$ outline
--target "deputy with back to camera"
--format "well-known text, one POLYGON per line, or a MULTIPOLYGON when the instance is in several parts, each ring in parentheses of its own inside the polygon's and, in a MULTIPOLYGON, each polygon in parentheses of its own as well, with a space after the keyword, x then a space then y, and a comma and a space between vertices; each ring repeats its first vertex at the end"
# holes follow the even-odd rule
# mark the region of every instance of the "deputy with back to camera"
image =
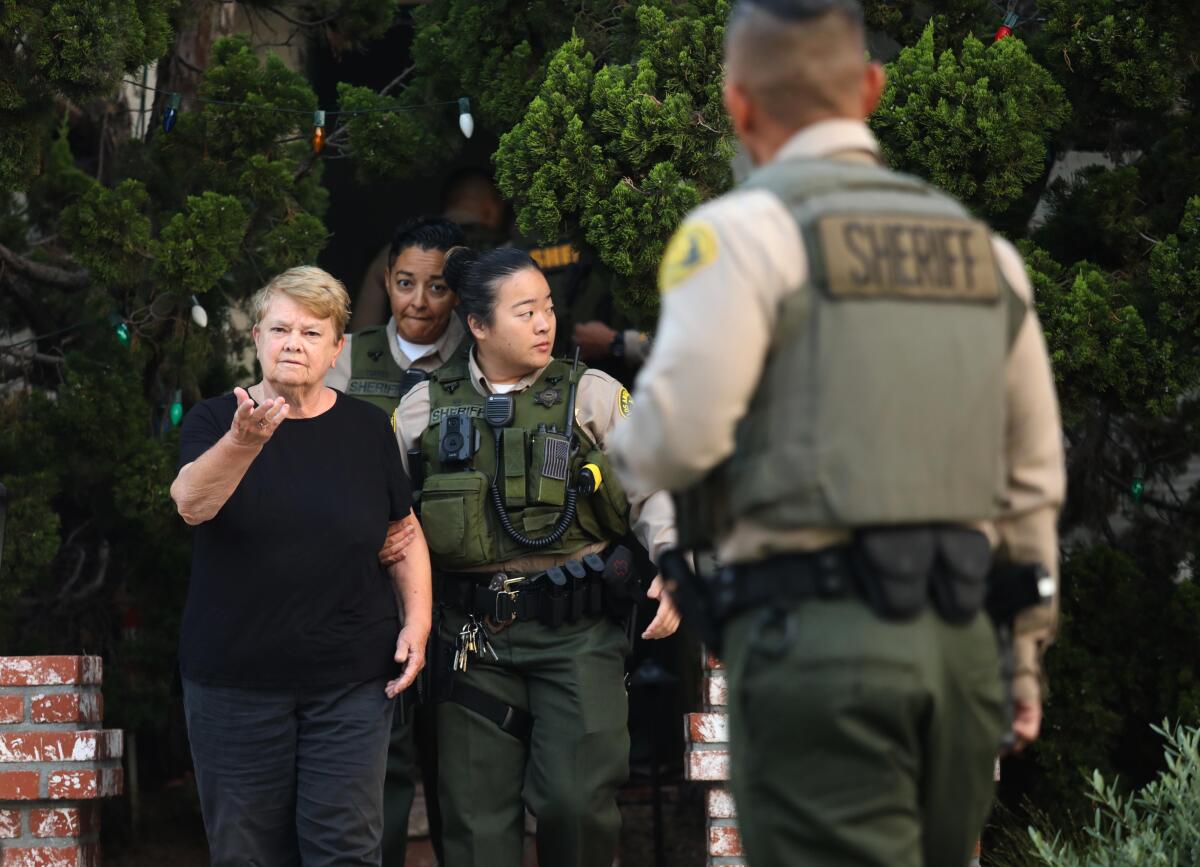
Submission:
MULTIPOLYGON (((1041 710, 1040 657, 1052 638, 1056 619, 1057 513, 1064 496, 1062 436, 1050 365, 1021 257, 951 198, 922 181, 887 169, 866 123, 885 86, 883 69, 866 60, 862 10, 853 0, 741 0, 727 27, 725 100, 735 131, 758 169, 738 189, 690 214, 668 247, 661 270, 662 311, 652 355, 639 376, 630 422, 613 435, 613 456, 624 481, 675 493, 681 547, 715 550, 720 567, 688 585, 719 621, 729 675, 732 780, 747 857, 755 867, 814 863, 826 867, 963 867, 991 806, 993 762, 1007 724, 1017 747, 1038 737, 1041 710), (1012 716, 1006 723, 994 625, 998 634, 1013 633, 1012 716), (737 346, 737 353, 713 353, 713 345, 737 346)), ((668 555, 682 581, 690 574, 668 555)))

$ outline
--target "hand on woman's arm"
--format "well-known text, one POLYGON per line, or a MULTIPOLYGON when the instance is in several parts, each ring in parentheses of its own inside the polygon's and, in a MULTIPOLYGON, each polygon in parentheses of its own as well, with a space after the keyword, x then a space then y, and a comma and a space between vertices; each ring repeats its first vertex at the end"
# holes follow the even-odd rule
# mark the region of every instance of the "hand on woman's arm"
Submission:
POLYGON ((425 665, 425 651, 432 621, 431 565, 426 541, 419 524, 411 514, 408 519, 416 529, 403 558, 389 567, 401 613, 402 626, 397 640, 395 661, 405 665, 400 677, 387 683, 385 690, 389 698, 394 698, 411 685, 425 665))
POLYGON ((406 556, 405 551, 412 543, 415 536, 419 531, 419 527, 416 517, 410 513, 406 518, 389 523, 384 545, 378 555, 381 564, 386 568, 401 560, 406 556))
POLYGON ((197 459, 183 466, 171 486, 171 494, 179 513, 189 525, 196 525, 212 519, 228 500, 265 444, 287 416, 289 408, 282 397, 266 402, 255 408, 245 389, 237 388, 234 393, 239 405, 229 429, 216 443, 197 459))

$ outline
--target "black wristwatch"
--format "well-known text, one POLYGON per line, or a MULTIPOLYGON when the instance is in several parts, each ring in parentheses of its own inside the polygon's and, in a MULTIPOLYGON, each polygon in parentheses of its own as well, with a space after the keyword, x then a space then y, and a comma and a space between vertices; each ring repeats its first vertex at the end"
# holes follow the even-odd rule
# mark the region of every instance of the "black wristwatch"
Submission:
POLYGON ((625 356, 625 335, 623 331, 617 331, 610 344, 610 353, 614 359, 623 359, 625 356))

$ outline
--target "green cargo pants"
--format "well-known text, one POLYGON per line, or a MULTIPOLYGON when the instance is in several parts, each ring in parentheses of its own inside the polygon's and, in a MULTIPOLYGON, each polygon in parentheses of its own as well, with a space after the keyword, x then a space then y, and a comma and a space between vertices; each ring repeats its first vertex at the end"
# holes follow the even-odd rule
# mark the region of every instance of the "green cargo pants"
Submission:
MULTIPOLYGON (((501 730, 496 723, 452 702, 439 703, 437 737, 445 867, 521 867, 526 806, 537 818, 538 863, 555 867, 611 867, 621 823, 615 793, 628 776, 627 696, 624 684, 625 635, 616 624, 605 618, 590 618, 553 629, 536 622, 516 622, 490 638, 499 660, 471 658, 467 671, 454 674, 476 688, 532 714, 535 723, 528 743, 501 730)), ((447 611, 441 635, 451 642, 466 619, 456 611, 447 611)))
POLYGON ((909 623, 884 622, 858 600, 811 600, 797 605, 772 622, 765 607, 740 616, 726 630, 733 788, 747 859, 755 867, 814 864, 823 867, 965 867, 992 803, 994 759, 1002 736, 1004 714, 996 642, 989 620, 982 614, 965 626, 948 626, 930 609, 909 623))

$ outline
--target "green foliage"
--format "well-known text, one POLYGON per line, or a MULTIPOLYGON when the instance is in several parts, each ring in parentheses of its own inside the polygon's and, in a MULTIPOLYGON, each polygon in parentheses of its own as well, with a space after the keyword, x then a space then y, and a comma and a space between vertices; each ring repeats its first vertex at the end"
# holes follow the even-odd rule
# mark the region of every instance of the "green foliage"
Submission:
MULTIPOLYGON (((1053 690, 1043 738, 1027 759, 1038 771, 1028 795, 1062 828, 1088 814, 1087 801, 1078 790, 1080 776, 1096 768, 1107 776, 1118 775, 1135 786, 1147 782, 1156 771, 1158 747, 1149 727, 1161 718, 1200 719, 1200 638, 1194 628, 1200 612, 1200 589, 1191 581, 1176 583, 1170 570, 1172 541, 1162 539, 1142 514, 1126 506, 1125 510, 1138 532, 1147 538, 1143 549, 1128 553, 1103 545, 1076 550, 1064 562, 1060 639, 1048 657, 1048 674, 1053 690), (1152 550, 1161 543, 1167 555, 1152 550)), ((1109 502, 1112 509, 1123 508, 1119 502, 1109 502)))
POLYGON ((57 93, 71 100, 87 99, 113 88, 124 71, 158 59, 166 50, 170 33, 169 19, 179 0, 81 0, 69 3, 58 0, 25 0, 19 3, 7 3, 0 11, 0 109, 11 110, 35 106, 57 93))
POLYGON ((990 0, 943 0, 931 6, 934 13, 931 19, 929 5, 907 0, 865 0, 863 4, 866 22, 870 29, 886 33, 902 45, 911 45, 919 40, 929 20, 936 22, 937 50, 944 50, 960 43, 969 32, 981 37, 993 35, 1003 18, 990 0))
POLYGON ((681 7, 647 1, 636 8, 637 34, 628 62, 600 64, 578 34, 562 45, 550 60, 544 82, 519 123, 503 136, 495 159, 498 185, 513 201, 522 231, 545 240, 568 237, 584 241, 596 250, 600 260, 622 278, 616 301, 636 318, 650 319, 658 309, 654 277, 663 248, 687 210, 728 187, 733 144, 728 121, 721 107, 719 66, 727 1, 718 0, 681 7))
POLYGON ((1133 302, 1133 288, 1116 276, 1084 261, 1065 271, 1041 251, 1028 250, 1028 262, 1040 309, 1065 415, 1071 421, 1078 421, 1100 402, 1116 411, 1126 407, 1141 409, 1154 416, 1172 412, 1183 385, 1175 375, 1171 345, 1150 335, 1146 322, 1133 302))
MULTIPOLYGON (((343 110, 368 110, 374 113, 349 119, 349 144, 347 150, 355 159, 361 173, 367 177, 404 177, 421 168, 427 168, 457 151, 461 145, 461 134, 438 135, 426 111, 385 112, 381 109, 413 104, 406 101, 414 98, 413 88, 408 89, 402 97, 395 99, 383 96, 368 88, 355 86, 343 82, 338 85, 339 104, 343 110)), ((449 116, 452 110, 448 105, 443 112, 449 116)), ((452 113, 457 119, 457 105, 452 113)))
POLYGON ((170 34, 169 19, 180 0, 81 0, 72 3, 59 0, 25 0, 0 6, 0 112, 4 112, 4 123, 0 125, 0 194, 21 189, 36 172, 41 145, 56 98, 81 102, 114 90, 123 72, 162 56, 170 34))
POLYGON ((889 83, 871 123, 892 165, 923 176, 960 198, 980 214, 991 217, 1002 215, 1026 196, 1029 187, 1042 177, 1051 138, 1065 124, 1069 111, 1061 86, 1031 57, 1022 40, 1011 37, 986 47, 972 35, 965 36, 958 58, 949 49, 938 54, 934 45, 935 26, 931 21, 916 45, 905 49, 888 68, 889 83))
POLYGON ((631 8, 637 4, 616 5, 606 0, 585 0, 567 7, 555 0, 435 0, 414 12, 415 34, 412 57, 426 85, 446 99, 468 94, 473 100, 473 112, 484 124, 499 132, 516 124, 538 92, 550 60, 556 50, 576 33, 585 40, 587 48, 604 56, 610 44, 622 42, 632 34, 631 8))
MULTIPOLYGON (((47 572, 58 553, 60 545, 60 520, 49 504, 57 491, 56 479, 48 470, 0 477, 8 492, 9 502, 6 520, 6 537, 9 541, 5 548, 5 554, 0 575, 0 607, 10 611, 25 590, 47 572)), ((14 404, 5 408, 4 416, 15 416, 18 406, 14 404)))
POLYGON ((78 203, 63 212, 59 228, 64 238, 70 245, 76 260, 91 271, 98 280, 116 287, 130 287, 142 279, 148 259, 151 230, 150 220, 146 214, 149 198, 143 184, 131 178, 109 190, 94 182, 78 203))
POLYGON ((1169 110, 1182 95, 1188 68, 1194 68, 1195 37, 1200 31, 1200 24, 1187 5, 1164 0, 1041 0, 1040 11, 1046 18, 1044 33, 1047 61, 1055 64, 1063 81, 1084 91, 1096 90, 1105 100, 1133 110, 1169 110))
POLYGON ((1078 173, 1070 182, 1058 181, 1048 191, 1048 199, 1055 219, 1037 234, 1038 242, 1054 249, 1069 261, 1088 259, 1109 268, 1140 258, 1146 249, 1145 233, 1151 228, 1140 193, 1144 185, 1138 166, 1130 165, 1114 169, 1092 167, 1078 173))
POLYGON ((1200 728, 1179 724, 1173 727, 1166 722, 1153 729, 1167 741, 1163 756, 1165 771, 1138 792, 1125 795, 1114 781, 1109 783, 1098 770, 1090 778, 1088 796, 1096 805, 1093 822, 1084 829, 1088 841, 1081 847, 1050 839, 1040 831, 1031 829, 1030 836, 1037 853, 1047 867, 1136 867, 1140 865, 1190 865, 1200 861, 1200 761, 1200 728))
POLYGON ((205 293, 230 267, 231 261, 238 251, 245 233, 247 218, 246 212, 236 198, 207 191, 200 196, 188 196, 186 213, 176 213, 162 229, 153 249, 154 275, 163 289, 184 295, 205 293))

